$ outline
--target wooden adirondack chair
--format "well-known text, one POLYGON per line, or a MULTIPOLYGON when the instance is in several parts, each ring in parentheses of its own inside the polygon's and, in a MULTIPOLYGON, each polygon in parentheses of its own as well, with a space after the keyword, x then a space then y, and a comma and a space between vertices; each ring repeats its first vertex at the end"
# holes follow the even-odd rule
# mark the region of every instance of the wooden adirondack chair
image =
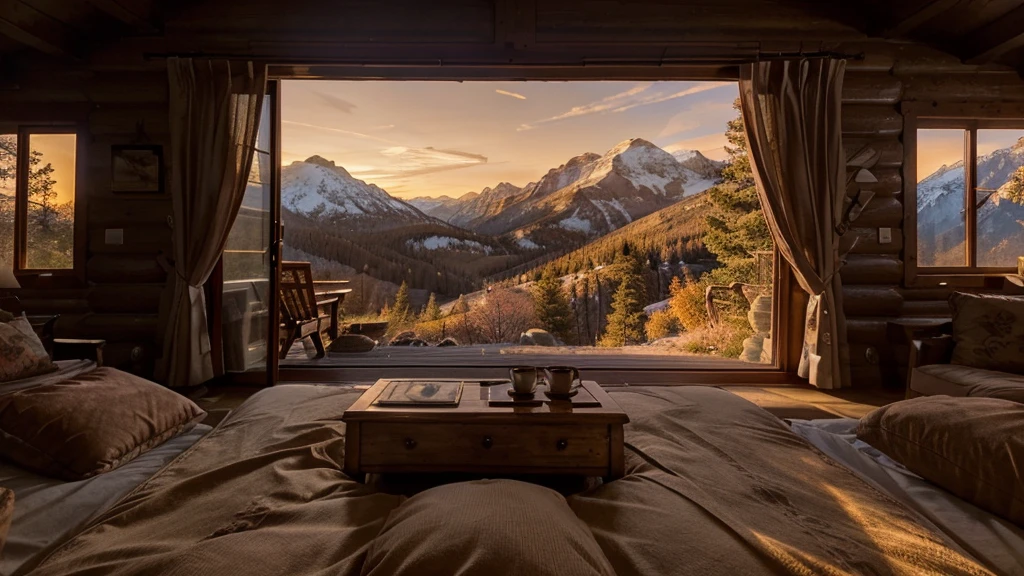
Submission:
POLYGON ((333 328, 336 324, 340 301, 339 297, 317 300, 310 262, 281 262, 281 280, 279 290, 281 305, 281 319, 280 326, 283 343, 279 353, 280 359, 285 359, 291 347, 296 340, 310 338, 316 351, 316 358, 322 358, 326 353, 321 331, 325 321, 333 328), (321 314, 321 309, 326 309, 329 313, 321 314))

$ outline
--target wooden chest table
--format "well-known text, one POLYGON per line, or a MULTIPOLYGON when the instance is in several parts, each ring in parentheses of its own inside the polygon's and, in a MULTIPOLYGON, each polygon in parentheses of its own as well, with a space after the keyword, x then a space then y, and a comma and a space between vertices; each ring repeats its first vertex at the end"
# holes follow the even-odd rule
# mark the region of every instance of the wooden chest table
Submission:
POLYGON ((496 474, 566 474, 618 478, 624 474, 623 427, 629 418, 596 382, 585 381, 581 384, 602 406, 589 408, 574 408, 569 401, 547 401, 539 406, 492 407, 488 405, 488 387, 466 379, 458 407, 380 406, 372 404, 392 380, 379 380, 344 413, 342 419, 346 424, 345 472, 359 481, 367 473, 411 473, 450 472, 496 474))

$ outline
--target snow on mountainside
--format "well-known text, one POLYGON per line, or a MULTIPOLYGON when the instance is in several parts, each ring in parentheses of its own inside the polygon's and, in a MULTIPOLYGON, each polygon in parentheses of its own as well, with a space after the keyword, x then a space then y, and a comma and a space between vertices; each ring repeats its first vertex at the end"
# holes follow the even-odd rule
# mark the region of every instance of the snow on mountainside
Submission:
POLYGON ((684 167, 694 172, 699 175, 704 179, 714 180, 720 178, 722 169, 727 165, 727 162, 715 161, 710 159, 705 156, 698 150, 680 150, 672 153, 673 157, 684 167))
POLYGON ((527 239, 541 246, 551 246, 600 236, 686 197, 704 191, 720 180, 720 169, 696 151, 685 166, 673 156, 646 140, 635 138, 620 143, 603 155, 590 153, 574 157, 564 165, 550 171, 536 183, 529 184, 502 205, 500 210, 468 224, 473 230, 488 234, 503 234, 514 231, 517 242, 527 239))
POLYGON ((379 187, 354 178, 342 167, 319 156, 313 156, 304 161, 297 161, 283 168, 281 174, 282 205, 291 211, 310 216, 374 219, 391 219, 399 221, 429 221, 430 218, 411 205, 389 195, 379 187))
MULTIPOLYGON (((978 224, 978 257, 980 266, 1013 266, 1019 254, 1024 254, 1024 207, 1007 199, 1004 186, 1016 170, 1024 165, 1024 138, 1013 146, 995 151, 978 159, 977 174, 979 189, 998 189, 986 200, 979 193, 978 224)), ((918 183, 917 194, 918 260, 922 266, 963 265, 965 164, 961 161, 951 165, 944 165, 918 183)))

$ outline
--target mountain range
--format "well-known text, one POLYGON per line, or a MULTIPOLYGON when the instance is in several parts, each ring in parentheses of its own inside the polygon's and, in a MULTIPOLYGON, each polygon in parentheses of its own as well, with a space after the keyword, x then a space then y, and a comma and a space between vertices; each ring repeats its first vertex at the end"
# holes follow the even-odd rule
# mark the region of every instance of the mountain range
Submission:
POLYGON ((722 164, 711 161, 697 151, 683 151, 674 156, 644 139, 635 138, 620 143, 602 155, 589 152, 575 157, 521 188, 506 182, 458 197, 414 198, 409 203, 429 215, 466 229, 493 236, 509 235, 525 248, 549 247, 553 243, 563 243, 566 238, 581 242, 601 236, 689 196, 705 190, 720 180, 722 164))
POLYGON ((284 166, 280 177, 287 246, 324 261, 335 261, 392 283, 413 279, 416 287, 456 294, 484 280, 534 262, 569 252, 658 211, 701 193, 720 180, 723 164, 710 160, 696 151, 681 151, 671 154, 644 139, 635 138, 621 142, 603 154, 585 153, 571 158, 522 187, 506 182, 455 197, 415 198, 406 202, 389 194, 384 189, 353 177, 344 167, 318 155, 284 166))
MULTIPOLYGON (((1006 188, 1012 174, 1024 164, 1024 137, 1015 144, 980 157, 976 165, 978 190, 976 194, 978 233, 978 266, 1014 266, 1017 257, 1024 254, 1024 206, 1009 200, 1006 188)), ((917 196, 918 263, 922 266, 953 266, 964 265, 965 212, 964 203, 965 175, 964 162, 960 161, 951 165, 944 165, 918 183, 917 196)))

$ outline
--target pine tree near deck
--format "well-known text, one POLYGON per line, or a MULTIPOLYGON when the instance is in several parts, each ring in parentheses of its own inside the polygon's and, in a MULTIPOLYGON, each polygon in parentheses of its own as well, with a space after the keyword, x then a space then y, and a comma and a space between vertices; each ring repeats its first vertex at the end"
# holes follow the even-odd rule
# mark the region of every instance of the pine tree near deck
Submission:
POLYGON ((599 343, 603 347, 616 347, 639 343, 643 341, 645 320, 640 292, 636 287, 637 282, 624 278, 613 296, 611 307, 612 311, 608 316, 605 331, 599 343))
POLYGON ((541 277, 534 286, 532 293, 535 312, 541 327, 557 337, 564 342, 570 338, 573 325, 573 318, 570 304, 561 287, 561 281, 552 268, 546 268, 541 277))
POLYGON ((407 323, 411 317, 411 312, 409 296, 409 288, 407 283, 403 281, 396 295, 395 300, 387 315, 387 319, 392 326, 397 326, 407 323))
POLYGON ((436 300, 436 294, 431 293, 423 313, 421 317, 421 321, 433 321, 440 320, 442 317, 441 309, 436 300))

